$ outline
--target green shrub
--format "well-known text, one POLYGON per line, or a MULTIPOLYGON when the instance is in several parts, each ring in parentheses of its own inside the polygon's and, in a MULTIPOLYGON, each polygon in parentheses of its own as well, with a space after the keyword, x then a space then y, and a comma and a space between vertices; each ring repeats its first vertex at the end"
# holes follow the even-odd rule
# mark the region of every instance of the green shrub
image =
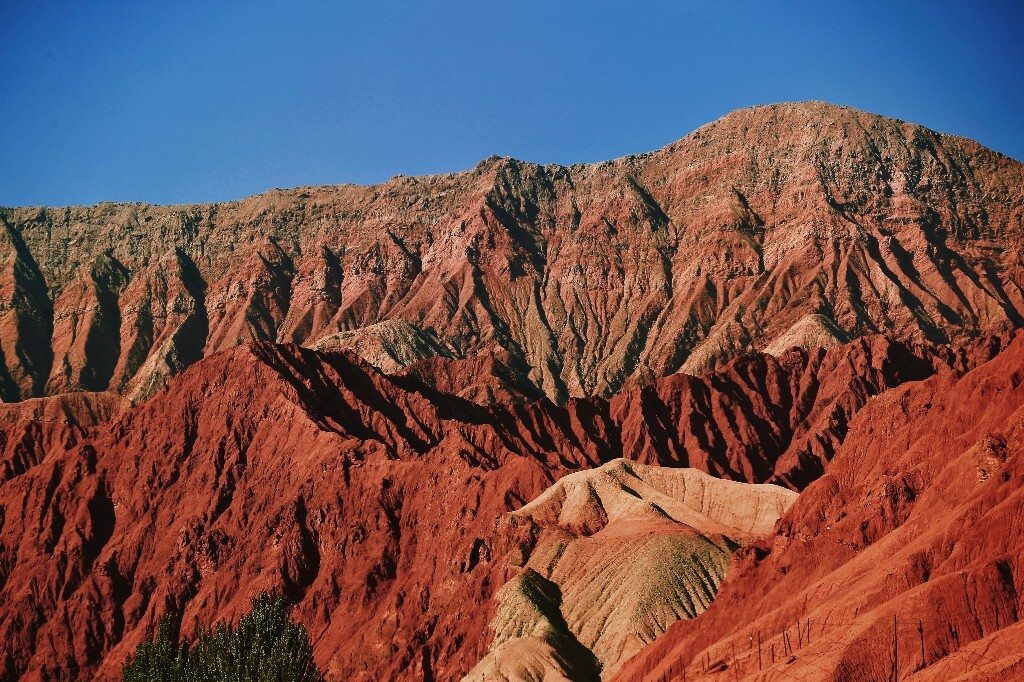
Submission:
POLYGON ((283 597, 264 593, 252 601, 252 609, 233 627, 223 621, 210 630, 200 631, 193 642, 179 641, 177 619, 172 615, 165 616, 159 624, 154 640, 142 642, 123 666, 122 682, 320 682, 325 678, 312 661, 312 650, 304 627, 288 620, 288 606, 283 597))
POLYGON ((173 682, 186 679, 186 662, 187 646, 179 647, 177 621, 173 616, 167 615, 160 621, 154 640, 141 642, 126 663, 123 670, 123 681, 128 682, 173 682))

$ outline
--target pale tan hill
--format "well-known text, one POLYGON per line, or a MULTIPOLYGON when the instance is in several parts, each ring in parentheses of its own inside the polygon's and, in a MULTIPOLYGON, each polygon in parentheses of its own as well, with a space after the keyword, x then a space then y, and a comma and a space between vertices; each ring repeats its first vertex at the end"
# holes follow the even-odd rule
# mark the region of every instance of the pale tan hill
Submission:
POLYGON ((707 608, 725 576, 733 548, 770 533, 775 523, 797 497, 794 492, 772 485, 754 485, 721 480, 694 469, 671 469, 615 460, 599 468, 569 475, 504 520, 509 533, 525 538, 530 551, 511 560, 524 568, 497 595, 497 614, 491 624, 494 635, 491 652, 469 675, 468 680, 561 680, 576 670, 574 679, 612 675, 619 664, 659 636, 675 620, 694 617, 707 608))
POLYGON ((808 314, 801 318, 790 328, 764 348, 764 352, 774 356, 778 356, 795 347, 807 349, 822 348, 830 348, 844 344, 849 340, 844 332, 840 329, 825 316, 818 314, 808 314))

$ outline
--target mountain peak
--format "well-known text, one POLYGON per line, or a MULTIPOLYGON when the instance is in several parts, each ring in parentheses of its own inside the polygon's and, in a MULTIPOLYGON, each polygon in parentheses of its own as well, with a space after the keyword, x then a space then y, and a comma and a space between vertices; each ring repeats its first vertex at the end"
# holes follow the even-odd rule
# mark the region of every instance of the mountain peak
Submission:
POLYGON ((799 102, 740 109, 655 153, 566 169, 489 156, 471 172, 397 179, 376 187, 338 186, 278 192, 228 204, 167 207, 124 205, 0 211, 17 249, 8 246, 4 308, 14 311, 0 328, 4 365, 0 389, 6 401, 77 388, 144 397, 200 357, 255 340, 313 345, 344 337, 363 346, 391 372, 432 357, 505 356, 520 375, 502 385, 529 384, 557 402, 576 396, 605 395, 679 371, 698 372, 755 349, 783 350, 786 343, 807 337, 797 323, 811 318, 838 340, 879 332, 934 342, 962 340, 1024 324, 1024 287, 1019 246, 1024 238, 1024 166, 969 141, 825 102, 799 102), (118 263, 118 278, 93 279, 95 264, 105 259, 118 263), (168 252, 180 254, 177 268, 160 265, 168 252))

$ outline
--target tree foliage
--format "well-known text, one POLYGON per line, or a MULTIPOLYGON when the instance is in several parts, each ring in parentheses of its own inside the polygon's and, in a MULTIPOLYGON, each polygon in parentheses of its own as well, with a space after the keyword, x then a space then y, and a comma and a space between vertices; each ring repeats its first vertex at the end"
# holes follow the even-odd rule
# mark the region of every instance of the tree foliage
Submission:
POLYGON ((289 608, 282 596, 263 593, 252 601, 252 609, 234 627, 222 621, 209 630, 201 630, 193 642, 179 641, 178 618, 168 614, 160 621, 153 641, 142 642, 123 666, 122 682, 321 682, 325 679, 313 662, 311 648, 304 626, 289 621, 289 608))

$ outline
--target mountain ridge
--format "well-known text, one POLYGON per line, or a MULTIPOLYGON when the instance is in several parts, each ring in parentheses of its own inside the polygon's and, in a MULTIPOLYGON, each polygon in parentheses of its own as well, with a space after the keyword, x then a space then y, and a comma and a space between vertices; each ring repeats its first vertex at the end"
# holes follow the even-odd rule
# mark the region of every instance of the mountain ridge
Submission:
POLYGON ((233 199, 220 199, 211 201, 166 203, 129 200, 105 200, 83 204, 34 204, 0 205, 0 210, 12 210, 98 208, 106 206, 127 206, 178 209, 197 207, 206 207, 250 201, 274 193, 293 193, 325 188, 372 188, 407 178, 433 178, 453 176, 472 172, 481 166, 498 161, 510 161, 523 164, 531 164, 547 169, 572 169, 599 166, 604 164, 643 158, 667 150, 709 125, 749 112, 782 107, 805 107, 816 106, 828 109, 846 110, 857 114, 874 116, 901 125, 911 125, 927 129, 939 136, 979 145, 987 151, 1017 163, 1024 162, 994 148, 980 143, 969 136, 940 131, 907 119, 872 112, 854 106, 830 102, 826 100, 811 99, 785 101, 751 105, 730 110, 719 117, 687 134, 651 151, 631 153, 601 161, 566 163, 540 163, 510 155, 492 154, 480 159, 472 168, 412 175, 400 172, 381 182, 361 183, 348 182, 298 185, 290 187, 274 187, 233 199))
POLYGON ((908 678, 926 680, 1020 679, 1024 666, 1020 645, 1022 541, 1020 510, 1024 505, 1020 482, 1024 431, 1024 338, 1018 337, 991 359, 965 372, 948 372, 880 394, 859 412, 826 474, 806 489, 766 541, 736 555, 715 602, 697 621, 676 621, 658 641, 626 663, 616 680, 637 682, 700 676, 710 669, 737 679, 869 679, 908 678), (763 653, 751 647, 754 635, 763 640, 763 653))
MULTIPOLYGON (((775 481, 802 489, 827 466, 851 419, 876 395, 929 376, 957 374, 1002 353, 1020 334, 986 339, 966 348, 908 346, 880 337, 862 338, 842 348, 745 357, 702 377, 671 376, 608 400, 595 398, 482 405, 435 390, 414 376, 387 376, 350 352, 321 352, 294 345, 252 344, 229 349, 198 361, 135 407, 110 394, 76 394, 11 405, 0 425, 0 644, 0 678, 67 679, 87 675, 115 677, 123 659, 165 613, 182 613, 184 634, 247 609, 252 590, 279 590, 296 603, 295 615, 309 630, 317 660, 332 676, 344 679, 458 678, 487 654, 494 593, 518 571, 514 558, 532 550, 537 539, 501 531, 500 518, 536 499, 567 474, 624 457, 636 466, 689 467, 735 481, 775 481), (49 416, 69 413, 67 423, 49 416)), ((587 512, 567 527, 593 528, 587 512)), ((721 569, 729 557, 716 551, 721 569)))
POLYGON ((497 156, 457 174, 396 178, 377 186, 336 186, 272 192, 235 202, 171 207, 111 204, 60 209, 0 209, 0 281, 6 284, 0 297, 0 398, 8 401, 75 390, 110 391, 141 400, 198 358, 250 340, 315 344, 332 335, 351 347, 374 347, 386 322, 390 355, 407 364, 435 357, 465 359, 483 353, 508 357, 518 382, 527 382, 557 402, 589 395, 607 396, 677 371, 696 373, 776 342, 813 344, 822 326, 800 326, 800 319, 815 314, 842 339, 877 333, 933 342, 959 341, 1024 325, 1024 199, 1024 166, 965 139, 843 107, 813 103, 756 107, 734 112, 657 151, 594 164, 546 167, 497 156))
POLYGON ((889 622, 924 592, 950 604, 919 633, 925 677, 969 669, 974 656, 993 646, 992 675, 1021 669, 1015 653, 1021 559, 1018 525, 1024 331, 1024 166, 967 140, 846 108, 808 102, 739 110, 658 151, 580 167, 542 166, 494 156, 461 173, 268 193, 237 202, 178 207, 115 204, 57 209, 0 209, 0 653, 0 679, 110 678, 165 613, 180 614, 183 634, 243 611, 256 590, 280 591, 308 631, 317 663, 334 679, 457 679, 464 675, 645 679, 689 673, 754 675, 752 622, 762 622, 771 654, 770 676, 827 669, 838 679, 918 672, 906 655, 883 671, 889 622), (790 642, 787 629, 813 618, 815 640, 790 642), (978 587, 971 595, 947 588, 963 579, 978 587))

